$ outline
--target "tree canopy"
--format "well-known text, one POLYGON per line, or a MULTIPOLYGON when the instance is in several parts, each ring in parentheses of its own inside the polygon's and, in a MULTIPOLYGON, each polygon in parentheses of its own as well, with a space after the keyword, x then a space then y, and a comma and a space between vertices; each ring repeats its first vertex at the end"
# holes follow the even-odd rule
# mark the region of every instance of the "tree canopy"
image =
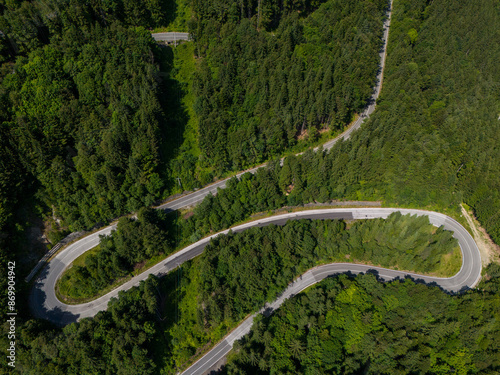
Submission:
POLYGON ((196 19, 191 28, 198 54, 202 58, 193 81, 196 100, 194 104, 199 121, 199 144, 203 154, 202 163, 212 166, 219 172, 229 169, 238 170, 259 163, 292 147, 307 130, 309 137, 321 129, 340 129, 351 121, 353 114, 363 108, 371 94, 379 61, 378 52, 381 46, 382 22, 386 5, 386 1, 305 1, 291 2, 271 1, 243 1, 231 4, 218 1, 193 1, 196 19))
MULTIPOLYGON (((236 344, 224 374, 270 374, 283 373, 306 374, 310 373, 327 374, 407 374, 418 373, 441 374, 449 373, 464 374, 492 374, 498 372, 500 348, 496 339, 500 331, 498 311, 498 278, 482 284, 481 289, 457 296, 451 296, 433 288, 415 284, 409 280, 385 284, 376 282, 375 276, 367 274, 351 279, 343 275, 334 279, 326 279, 306 292, 287 301, 269 318, 257 317, 250 334, 236 344)), ((498 265, 488 268, 488 273, 498 274, 498 265)))

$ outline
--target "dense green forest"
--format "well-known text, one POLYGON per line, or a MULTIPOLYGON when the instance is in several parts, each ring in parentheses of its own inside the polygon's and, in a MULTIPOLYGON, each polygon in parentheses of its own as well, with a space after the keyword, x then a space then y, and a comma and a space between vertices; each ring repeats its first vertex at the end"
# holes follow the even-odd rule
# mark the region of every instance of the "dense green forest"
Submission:
POLYGON ((378 52, 381 46, 382 22, 387 5, 386 0, 345 0, 284 2, 280 1, 244 1, 229 3, 223 0, 209 1, 193 1, 196 20, 191 26, 197 53, 202 58, 194 78, 195 109, 199 120, 199 144, 202 151, 202 163, 211 166, 219 172, 229 169, 238 170, 261 162, 274 155, 278 155, 295 144, 300 136, 316 137, 321 129, 341 129, 350 122, 355 112, 362 110, 371 94, 379 62, 378 52))
POLYGON ((53 35, 52 42, 17 57, 13 67, 15 74, 6 75, 2 82, 5 110, 10 121, 5 122, 11 141, 17 148, 17 155, 29 176, 34 176, 42 187, 37 193, 46 201, 57 206, 57 213, 73 228, 89 227, 99 222, 153 203, 160 195, 164 183, 161 178, 159 144, 163 141, 159 123, 164 115, 158 100, 157 70, 152 51, 156 47, 148 32, 142 29, 128 29, 114 22, 109 28, 94 24, 82 29, 70 28, 60 35, 53 35))
MULTIPOLYGON (((299 122, 306 127, 348 121, 354 111, 362 108, 369 95, 377 67, 384 2, 329 1, 322 5, 318 2, 299 2, 280 8, 278 2, 256 9, 256 3, 242 4, 246 14, 238 19, 224 4, 193 1, 192 29, 196 31, 196 50, 201 62, 190 67, 189 87, 194 89, 194 108, 200 120, 194 137, 202 152, 198 155, 180 151, 187 163, 171 163, 186 119, 178 121, 182 101, 165 99, 184 95, 186 88, 178 81, 175 58, 193 58, 162 52, 145 28, 159 27, 172 21, 176 6, 175 1, 153 2, 112 1, 104 3, 68 1, 42 2, 8 2, 1 6, 0 60, 2 64, 0 85, 1 153, 9 160, 2 163, 2 189, 0 199, 3 223, 16 208, 16 194, 34 195, 42 206, 41 211, 53 211, 72 230, 88 228, 161 199, 176 189, 175 178, 188 172, 183 181, 185 186, 191 187, 211 181, 193 174, 194 167, 200 164, 218 173, 258 162, 291 146, 299 122), (231 160, 223 161, 219 155, 226 153, 228 143, 216 135, 227 131, 217 128, 221 117, 227 118, 228 108, 211 106, 224 105, 220 92, 237 108, 244 98, 255 97, 255 103, 248 103, 248 114, 240 113, 236 118, 249 118, 242 124, 223 125, 254 133, 254 148, 236 147, 251 150, 252 156, 237 156, 231 151, 231 160), (303 94, 293 100, 297 90, 275 81, 266 96, 273 97, 282 91, 280 101, 271 105, 263 97, 263 82, 272 81, 280 74, 291 86, 301 85, 303 94), (257 118, 255 106, 276 108, 285 102, 280 114, 272 115, 268 108, 266 114, 273 127, 257 118), (308 112, 294 114, 287 131, 279 118, 294 107, 308 108, 308 112), (254 93, 227 91, 234 86, 255 86, 254 93), (222 46, 210 28, 224 30, 222 46), (268 71, 276 57, 280 59, 279 71, 268 71), (160 79, 159 65, 167 70, 168 79, 160 79), (249 50, 239 59, 233 58, 243 46, 249 50), (245 41, 233 38, 236 27, 245 41), (252 83, 244 81, 253 68, 252 83), (213 13, 214 9, 225 15, 222 20, 213 13), (264 134, 269 127, 276 135, 264 134), (293 81, 285 75, 292 70, 293 81)), ((253 138, 231 133, 232 139, 253 138)))
MULTIPOLYGON (((169 110, 161 105, 161 83, 158 73, 158 47, 144 27, 150 27, 171 21, 173 1, 139 3, 129 0, 104 2, 55 0, 51 1, 0 1, 0 255, 2 274, 8 261, 15 261, 19 293, 23 289, 22 280, 30 266, 41 254, 36 249, 45 245, 35 244, 31 229, 35 226, 43 227, 42 220, 52 219, 54 230, 87 228, 152 203, 164 195, 169 183, 169 175, 165 166, 168 161, 161 147, 170 132, 164 120, 169 110), (61 228, 56 224, 61 219, 61 228)), ((6 278, 1 278, 2 302, 4 296, 6 278)), ((7 305, 3 301, 0 308, 3 312, 7 305)), ((58 233, 51 238, 62 237, 58 233)))
MULTIPOLYGON (((173 2, 89 1, 0 1, 0 260, 3 275, 7 260, 22 260, 19 250, 27 247, 24 235, 34 216, 46 216, 53 211, 70 229, 87 228, 156 201, 173 190, 174 177, 182 175, 183 186, 193 187, 226 170, 242 168, 273 156, 294 145, 299 137, 316 138, 318 130, 341 128, 365 102, 373 82, 385 1, 239 1, 193 1, 192 29, 195 45, 172 55, 192 62, 191 48, 197 60, 183 72, 176 60, 168 81, 161 78, 158 67, 166 53, 153 42, 146 28, 163 26, 171 22, 173 2), (175 118, 183 109, 168 107, 166 98, 189 94, 197 124, 189 137, 201 154, 186 154, 171 165, 179 124, 175 118), (185 80, 174 94, 175 82, 181 71, 185 80), (199 177, 200 166, 214 171, 199 177)), ((282 167, 275 161, 255 175, 247 175, 196 208, 194 215, 179 222, 180 239, 189 242, 249 217, 252 213, 292 205, 336 199, 384 200, 386 204, 454 210, 461 201, 468 203, 493 239, 500 244, 500 126, 499 115, 500 3, 496 0, 476 2, 435 0, 397 0, 394 7, 383 88, 376 112, 348 142, 340 142, 330 151, 288 157, 282 167)), ((413 282, 378 284, 372 275, 329 280, 289 303, 269 320, 262 320, 228 367, 228 373, 266 373, 276 369, 293 373, 337 372, 400 373, 407 371, 437 373, 494 373, 500 371, 498 338, 500 270, 492 265, 484 282, 476 289, 455 297, 413 282), (276 327, 286 327, 285 336, 276 336, 276 327)), ((108 374, 175 373, 206 343, 220 338, 245 310, 255 308, 255 300, 239 299, 238 279, 224 261, 208 265, 215 274, 201 274, 198 262, 160 280, 154 278, 114 300, 107 311, 60 330, 43 321, 25 321, 27 293, 18 267, 17 371, 30 374, 108 374), (236 304, 227 304, 212 290, 236 297, 236 304), (200 309, 200 295, 210 310, 200 309)), ((157 239, 173 236, 159 221, 150 238, 141 223, 122 219, 123 240, 108 239, 109 249, 123 251, 122 264, 104 273, 108 281, 131 269, 139 259, 170 250, 177 243, 168 239, 166 247, 147 247, 157 239), (139 249, 129 245, 131 240, 143 243, 139 249)), ((298 263, 271 276, 283 283, 306 265, 298 263)), ((269 235, 267 249, 278 249, 278 226, 269 235)), ((247 285, 261 302, 270 288, 258 290, 249 278, 247 285)), ((372 243, 360 254, 374 259, 372 243)), ((99 254, 92 262, 96 276, 101 259, 99 254)), ((379 261, 395 267, 388 256, 379 261)), ((1 335, 0 344, 6 348, 6 335, 1 335)), ((7 307, 2 291, 1 312, 7 307)), ((0 279, 0 289, 6 290, 4 277, 0 279)), ((262 268, 265 281, 270 269, 262 268)))
MULTIPOLYGON (((219 97, 216 92, 204 92, 219 82, 215 70, 227 77, 220 89, 234 98, 250 95, 225 92, 229 79, 238 78, 242 86, 250 67, 244 65, 263 47, 271 57, 281 59, 280 72, 287 73, 291 65, 295 66, 293 85, 301 85, 305 102, 299 104, 309 110, 301 128, 344 124, 367 99, 375 74, 384 6, 383 2, 303 1, 288 4, 241 2, 246 14, 234 18, 234 10, 221 3, 191 2, 192 12, 186 12, 186 2, 152 0, 144 3, 116 0, 104 2, 56 0, 49 3, 42 1, 10 1, 0 3, 0 168, 0 237, 2 253, 30 253, 23 260, 23 268, 40 255, 25 243, 34 222, 43 230, 42 219, 53 223, 49 236, 53 243, 64 235, 57 230, 72 231, 91 228, 155 202, 180 189, 191 189, 210 182, 224 171, 260 161, 294 143, 277 141, 277 146, 266 136, 257 134, 259 146, 258 155, 224 163, 206 147, 210 143, 205 135, 213 133, 202 112, 204 96, 219 97), (180 24, 175 17, 180 17, 196 35, 195 47, 182 47, 179 52, 157 46, 147 29, 167 27, 180 24), (233 38, 230 31, 226 31, 222 46, 211 34, 209 39, 203 37, 212 26, 222 30, 239 28, 243 36, 256 34, 244 43, 233 38), (226 55, 236 53, 241 46, 248 47, 248 53, 235 73, 224 74, 226 55), (322 94, 317 117, 310 108, 318 88, 322 94), (348 65, 353 58, 356 64, 351 71, 348 65), (337 114, 328 113, 331 102, 337 114), (213 10, 225 15, 220 21, 213 10), (205 75, 209 68, 215 75, 205 75), (257 42, 247 46, 250 39, 257 42)), ((273 79, 267 72, 271 60, 267 59, 267 67, 255 69, 255 95, 260 95, 262 80, 273 79)), ((288 101, 297 92, 276 82, 272 95, 283 89, 282 102, 288 101)), ((254 104, 249 103, 250 122, 256 122, 254 104)), ((222 107, 210 113, 217 118, 218 111, 226 118, 227 108, 222 107)), ((256 104, 266 107, 270 104, 263 97, 256 104)), ((273 119, 275 130, 283 126, 273 119)), ((274 117, 269 109, 266 117, 274 117)))
POLYGON ((270 167, 271 172, 263 172, 255 177, 247 176, 240 182, 233 181, 228 189, 219 192, 216 198, 208 197, 196 210, 201 214, 199 221, 195 216, 187 227, 194 233, 200 228, 219 229, 235 220, 240 220, 254 212, 270 209, 284 203, 295 205, 314 201, 323 202, 332 199, 384 200, 388 204, 401 204, 415 207, 456 208, 463 200, 471 206, 481 223, 496 242, 500 242, 500 148, 500 125, 497 99, 500 94, 497 83, 500 78, 500 69, 497 63, 500 53, 499 44, 490 42, 499 38, 500 6, 496 1, 482 2, 472 13, 466 3, 400 1, 395 5, 383 88, 377 109, 365 126, 347 142, 338 143, 329 153, 306 153, 301 156, 289 156, 281 169, 275 162, 270 167), (485 55, 482 51, 487 44, 492 46, 485 55), (472 27, 480 23, 482 28, 472 27))
MULTIPOLYGON (((378 283, 374 275, 360 275, 353 279, 342 276, 326 280, 317 286, 289 301, 269 319, 259 318, 249 338, 236 346, 237 350, 228 367, 228 373, 254 374, 268 373, 271 368, 287 370, 293 373, 306 373, 307 369, 321 373, 352 373, 365 369, 370 373, 406 373, 410 370, 435 374, 454 373, 472 373, 493 374, 499 370, 499 346, 497 338, 500 333, 500 269, 497 264, 487 268, 487 277, 478 288, 461 295, 448 295, 437 288, 415 283, 409 280, 386 283, 378 283)), ((153 277, 128 291, 120 293, 120 298, 112 301, 107 311, 101 312, 94 317, 57 330, 44 321, 28 321, 19 326, 17 370, 24 374, 131 374, 176 373, 175 366, 166 363, 179 344, 190 338, 185 330, 188 311, 177 311, 176 273, 159 280, 153 277), (179 336, 172 337, 171 330, 180 330, 179 336)), ((198 281, 184 279, 181 288, 181 309, 194 305, 197 297, 188 290, 198 281)), ((187 264, 183 267, 185 272, 196 277, 198 267, 187 264)), ((196 307, 190 317, 192 328, 196 323, 196 307)), ((186 358, 190 358, 193 352, 178 350, 186 358)), ((200 343, 195 340, 190 343, 195 347, 200 343)))
MULTIPOLYGON (((199 278, 203 289, 199 292, 203 307, 203 320, 214 326, 226 321, 240 321, 250 312, 256 310, 267 301, 272 301, 296 277, 319 263, 368 261, 372 264, 392 268, 415 271, 419 273, 440 271, 445 254, 451 254, 457 247, 457 242, 448 231, 434 228, 429 222, 427 217, 415 217, 393 213, 387 220, 378 219, 355 222, 351 228, 346 231, 344 222, 335 220, 313 221, 305 220, 289 221, 283 227, 271 225, 261 228, 251 228, 240 233, 214 238, 205 250, 200 261, 199 278)), ((449 276, 460 270, 460 261, 449 276)))
POLYGON ((269 318, 257 317, 250 334, 236 344, 224 374, 413 374, 497 374, 500 368, 500 346, 498 340, 500 333, 499 267, 495 266, 488 269, 496 278, 480 285, 479 289, 460 296, 451 296, 433 288, 408 282, 378 283, 373 275, 364 275, 351 279, 343 275, 337 278, 325 280, 307 291, 287 301, 269 318))

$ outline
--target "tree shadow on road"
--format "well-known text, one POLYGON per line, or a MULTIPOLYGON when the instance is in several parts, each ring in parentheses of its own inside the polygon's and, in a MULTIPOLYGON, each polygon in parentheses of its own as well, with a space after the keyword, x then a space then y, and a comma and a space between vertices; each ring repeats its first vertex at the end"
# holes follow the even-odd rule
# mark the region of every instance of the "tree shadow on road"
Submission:
MULTIPOLYGON (((31 290, 29 299, 30 303, 29 303, 31 312, 36 318, 45 319, 58 326, 64 326, 68 324, 76 322, 79 316, 68 311, 64 311, 60 308, 56 307, 50 310, 46 308, 45 304, 47 301, 47 296, 45 292, 42 288, 44 280, 47 280, 50 269, 52 269, 60 267, 61 263, 58 259, 54 259, 45 267, 43 269, 38 276, 31 290)), ((51 305, 57 302, 59 301, 51 301, 51 305)))

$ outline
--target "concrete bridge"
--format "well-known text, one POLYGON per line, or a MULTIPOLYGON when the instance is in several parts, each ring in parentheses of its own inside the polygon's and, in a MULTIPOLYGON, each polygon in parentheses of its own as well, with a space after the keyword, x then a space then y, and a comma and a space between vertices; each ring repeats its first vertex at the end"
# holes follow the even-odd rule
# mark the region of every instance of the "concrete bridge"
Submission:
POLYGON ((152 37, 158 42, 177 45, 179 41, 186 41, 190 40, 190 38, 189 33, 181 32, 163 32, 161 33, 154 33, 153 32, 152 37))

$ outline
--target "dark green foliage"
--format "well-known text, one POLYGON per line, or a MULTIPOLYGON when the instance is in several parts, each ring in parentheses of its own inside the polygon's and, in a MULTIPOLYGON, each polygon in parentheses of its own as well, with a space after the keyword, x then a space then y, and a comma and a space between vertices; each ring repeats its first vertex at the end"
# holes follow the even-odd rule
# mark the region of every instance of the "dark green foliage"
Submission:
MULTIPOLYGON (((168 133, 168 127, 163 126, 164 110, 159 104, 158 72, 156 57, 157 47, 150 35, 142 26, 159 26, 170 19, 167 8, 172 8, 173 1, 77 1, 73 0, 35 1, 1 1, 0 11, 0 274, 6 275, 7 261, 16 261, 16 287, 19 313, 29 311, 25 306, 28 296, 21 294, 26 286, 21 282, 46 249, 45 243, 37 242, 37 232, 50 215, 53 226, 47 237, 55 243, 66 233, 59 228, 75 230, 90 227, 151 203, 162 196, 168 183, 168 172, 161 166, 165 160, 158 147, 168 133)), ((1 312, 6 306, 4 276, 1 280, 1 312)))
POLYGON ((63 36, 67 32, 74 33, 85 29, 97 23, 102 26, 107 26, 113 23, 119 23, 125 26, 159 27, 172 19, 173 1, 166 1, 150 0, 143 2, 138 2, 127 0, 93 1, 86 0, 82 1, 72 0, 52 0, 48 2, 9 1, 1 7, 1 15, 0 22, 2 33, 0 52, 6 59, 19 53, 24 55, 49 42, 54 38, 63 36))
POLYGON ((66 326, 62 330, 49 328, 45 322, 29 321, 18 328, 18 340, 16 370, 23 374, 49 375, 70 374, 109 374, 134 375, 154 373, 155 366, 150 352, 157 327, 156 315, 158 279, 153 277, 126 292, 119 292, 119 299, 113 299, 110 303, 107 311, 98 313, 96 317, 66 326))
POLYGON ((60 215, 74 228, 90 227, 96 223, 152 203, 158 197, 163 185, 158 168, 160 160, 158 144, 161 140, 159 125, 162 115, 157 98, 156 69, 151 51, 155 46, 147 32, 126 30, 119 26, 104 29, 97 27, 75 41, 73 35, 66 33, 61 43, 48 45, 29 54, 28 59, 17 59, 16 74, 5 77, 4 85, 10 93, 12 116, 10 135, 17 146, 22 163, 43 186, 46 199, 56 204, 60 215), (82 43, 77 52, 71 44, 82 43))
POLYGON ((282 168, 277 161, 272 161, 264 168, 260 168, 255 174, 245 173, 240 179, 234 178, 228 180, 226 188, 218 191, 216 196, 208 195, 194 210, 194 214, 187 219, 180 221, 183 231, 183 238, 188 239, 192 242, 211 232, 215 232, 228 227, 239 221, 247 219, 253 213, 277 209, 286 204, 293 206, 314 201, 319 202, 324 202, 330 199, 335 193, 331 194, 330 177, 332 165, 328 157, 322 152, 314 153, 309 149, 302 157, 291 156, 286 158, 282 168))
POLYGON ((147 208, 139 211, 137 220, 126 218, 120 218, 117 228, 110 236, 102 236, 100 242, 100 251, 86 258, 84 267, 76 266, 63 276, 61 283, 65 285, 65 294, 77 298, 90 297, 101 291, 119 278, 127 275, 133 270, 134 266, 159 254, 167 254, 172 250, 171 241, 167 231, 170 222, 163 211, 147 208))
MULTIPOLYGON (((159 26, 171 18, 165 13, 172 10, 172 2, 149 1, 142 3, 127 0, 106 2, 56 1, 50 2, 9 2, 0 8, 0 20, 3 61, 0 94, 0 115, 2 122, 1 154, 11 154, 11 162, 17 164, 17 180, 29 182, 36 180, 39 198, 49 206, 54 206, 56 212, 72 230, 92 227, 96 224, 151 204, 163 195, 168 177, 161 165, 165 161, 158 150, 168 133, 164 121, 165 114, 159 100, 160 94, 157 61, 157 47, 149 32, 139 26, 159 26)), ((11 206, 16 203, 16 193, 2 189, 0 198, 2 211, 5 205, 4 193, 8 193, 11 206)), ((1 173, 13 175, 5 160, 1 173)), ((11 181, 8 186, 15 187, 18 181, 11 181)))
MULTIPOLYGON (((310 290, 289 300, 269 318, 257 318, 250 335, 235 345, 235 353, 225 370, 225 374, 271 374, 282 373, 305 374, 402 374, 419 373, 442 374, 448 373, 465 374, 475 373, 495 374, 500 367, 500 348, 497 337, 500 333, 500 298, 497 293, 474 291, 464 295, 450 296, 437 289, 415 284, 410 280, 385 284, 376 282, 374 275, 361 275, 352 280, 344 276, 325 280, 310 290)), ((489 289, 497 289, 500 282, 498 276, 484 284, 489 289)))
POLYGON ((382 21, 386 1, 330 0, 319 6, 320 1, 279 2, 275 1, 245 1, 230 3, 218 1, 194 1, 197 20, 192 29, 199 55, 203 57, 194 80, 195 107, 199 120, 199 145, 204 154, 203 164, 214 166, 219 172, 229 169, 237 170, 256 164, 293 146, 302 132, 309 129, 311 134, 322 128, 338 129, 350 122, 354 112, 361 110, 370 96, 379 60, 378 53, 381 43, 382 21))
POLYGON ((200 277, 203 288, 200 292, 204 307, 203 311, 204 319, 212 325, 216 326, 226 319, 237 321, 249 313, 257 310, 267 301, 273 300, 294 278, 313 266, 325 251, 319 242, 335 241, 341 238, 346 224, 337 221, 313 222, 306 220, 290 221, 283 227, 273 225, 260 228, 251 228, 242 233, 218 237, 210 242, 201 258, 200 277))

